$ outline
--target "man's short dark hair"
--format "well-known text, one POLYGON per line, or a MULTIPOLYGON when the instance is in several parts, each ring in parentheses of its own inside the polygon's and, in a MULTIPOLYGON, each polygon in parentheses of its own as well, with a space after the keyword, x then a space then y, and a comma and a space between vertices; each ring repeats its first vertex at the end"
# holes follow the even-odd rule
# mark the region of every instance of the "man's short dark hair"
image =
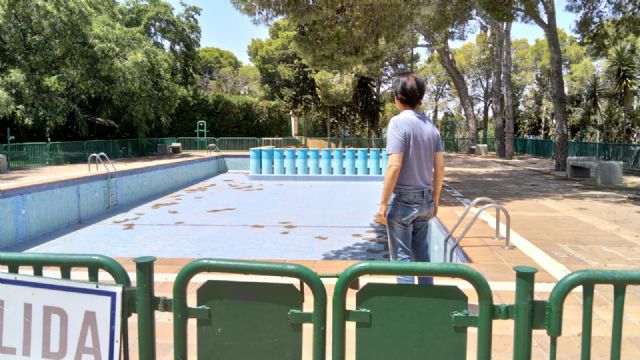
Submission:
POLYGON ((397 76, 394 81, 393 86, 394 96, 403 104, 414 108, 420 105, 425 93, 425 84, 421 78, 412 73, 405 73, 397 76))

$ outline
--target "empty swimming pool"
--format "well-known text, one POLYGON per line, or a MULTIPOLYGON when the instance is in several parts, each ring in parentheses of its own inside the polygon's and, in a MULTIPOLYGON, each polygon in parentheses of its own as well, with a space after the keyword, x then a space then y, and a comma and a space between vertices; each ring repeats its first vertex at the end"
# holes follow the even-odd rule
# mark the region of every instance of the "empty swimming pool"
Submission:
MULTIPOLYGON (((147 203, 28 249, 32 252, 77 253, 97 253, 113 257, 131 257, 149 255, 166 258, 199 257, 254 259, 288 259, 311 260, 350 259, 354 260, 383 259, 387 256, 384 247, 386 236, 385 229, 372 222, 373 214, 378 207, 382 182, 316 181, 252 181, 246 173, 232 172, 219 175, 192 186, 147 203)), ((433 236, 443 238, 441 226, 434 226, 433 236)))

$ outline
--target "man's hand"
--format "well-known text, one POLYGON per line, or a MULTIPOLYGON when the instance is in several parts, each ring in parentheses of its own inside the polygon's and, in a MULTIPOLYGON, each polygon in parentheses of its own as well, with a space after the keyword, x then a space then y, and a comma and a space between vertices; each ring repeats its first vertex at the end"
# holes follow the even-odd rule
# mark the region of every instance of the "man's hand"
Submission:
POLYGON ((379 209, 379 211, 375 214, 374 219, 375 222, 381 225, 387 225, 386 215, 387 213, 387 204, 382 204, 379 209))
POLYGON ((434 204, 433 217, 437 217, 439 207, 439 203, 438 202, 434 202, 434 204))

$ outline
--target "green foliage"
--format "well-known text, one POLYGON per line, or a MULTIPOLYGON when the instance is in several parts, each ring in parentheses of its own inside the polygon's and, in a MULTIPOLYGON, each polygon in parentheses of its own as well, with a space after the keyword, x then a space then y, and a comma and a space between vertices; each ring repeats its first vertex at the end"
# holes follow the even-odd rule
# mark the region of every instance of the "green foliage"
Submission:
POLYGON ((209 136, 220 137, 246 136, 253 137, 282 137, 288 135, 288 125, 289 117, 288 110, 279 102, 264 100, 259 100, 249 97, 207 92, 195 92, 187 96, 182 97, 176 111, 180 115, 171 126, 170 133, 179 136, 194 136, 196 122, 202 120, 207 121, 209 136))
POLYGON ((188 6, 177 15, 167 3, 157 0, 120 3, 106 0, 91 2, 52 0, 0 0, 0 52, 3 60, 0 64, 0 100, 4 106, 0 118, 0 123, 17 128, 19 133, 32 134, 30 138, 68 138, 89 136, 90 124, 95 124, 97 119, 112 120, 118 127, 117 132, 112 127, 111 135, 141 137, 166 130, 180 93, 186 91, 185 86, 193 82, 195 51, 199 41, 199 28, 195 19, 199 9, 188 6))
POLYGON ((313 72, 301 58, 298 51, 292 44, 296 33, 294 28, 290 22, 282 20, 273 24, 269 30, 270 38, 265 40, 259 39, 253 39, 248 48, 248 52, 251 60, 259 71, 261 84, 263 85, 266 97, 273 100, 277 99, 281 100, 296 112, 306 112, 319 102, 313 77, 313 72))

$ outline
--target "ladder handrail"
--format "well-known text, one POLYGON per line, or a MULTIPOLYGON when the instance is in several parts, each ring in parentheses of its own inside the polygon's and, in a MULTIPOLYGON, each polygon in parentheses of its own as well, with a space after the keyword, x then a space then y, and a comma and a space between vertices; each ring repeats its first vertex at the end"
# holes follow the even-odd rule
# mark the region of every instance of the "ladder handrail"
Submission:
MULTIPOLYGON (((506 226, 505 249, 512 249, 513 247, 510 243, 510 215, 504 206, 497 204, 487 204, 480 208, 469 222, 460 235, 456 238, 456 242, 452 247, 449 252, 449 261, 451 262, 453 258, 453 254, 455 250, 459 245, 459 244, 466 234, 474 224, 478 217, 486 210, 490 208, 495 208, 499 211, 503 211, 505 214, 506 222, 506 226)), ((446 260, 446 241, 445 243, 444 250, 445 258, 446 260)), ((497 229, 498 234, 499 232, 499 225, 497 229)))
POLYGON ((115 166, 106 153, 102 152, 97 155, 100 158, 104 157, 107 161, 109 165, 111 165, 112 168, 114 173, 114 176, 117 176, 117 170, 115 166))
POLYGON ((212 152, 216 153, 221 156, 223 156, 223 155, 219 149, 217 145, 218 144, 212 143, 214 144, 208 144, 207 147, 207 153, 211 153, 212 152))
POLYGON ((91 173, 91 160, 95 158, 96 166, 96 172, 99 172, 99 167, 98 162, 103 165, 107 173, 107 177, 108 185, 107 185, 109 200, 109 204, 108 208, 111 208, 117 205, 117 185, 114 185, 114 189, 112 193, 111 184, 112 179, 115 183, 117 180, 117 170, 115 166, 108 156, 103 152, 99 153, 92 153, 88 158, 88 168, 91 173), (107 162, 111 166, 112 170, 107 166, 107 162), (113 195, 115 195, 115 200, 111 200, 113 195), (106 160, 106 164, 104 160, 106 160))
POLYGON ((488 197, 481 197, 474 199, 472 202, 467 205, 464 211, 459 217, 457 221, 452 228, 450 232, 452 234, 456 231, 458 227, 462 222, 471 209, 471 208, 475 207, 478 203, 485 202, 487 202, 491 204, 496 204, 496 202, 492 199, 488 197))
POLYGON ((110 171, 108 167, 107 167, 103 161, 99 156, 97 153, 92 153, 94 154, 89 155, 88 162, 88 169, 90 173, 91 171, 91 160, 95 158, 96 170, 97 173, 99 170, 99 166, 98 162, 103 165, 108 174, 110 171))

